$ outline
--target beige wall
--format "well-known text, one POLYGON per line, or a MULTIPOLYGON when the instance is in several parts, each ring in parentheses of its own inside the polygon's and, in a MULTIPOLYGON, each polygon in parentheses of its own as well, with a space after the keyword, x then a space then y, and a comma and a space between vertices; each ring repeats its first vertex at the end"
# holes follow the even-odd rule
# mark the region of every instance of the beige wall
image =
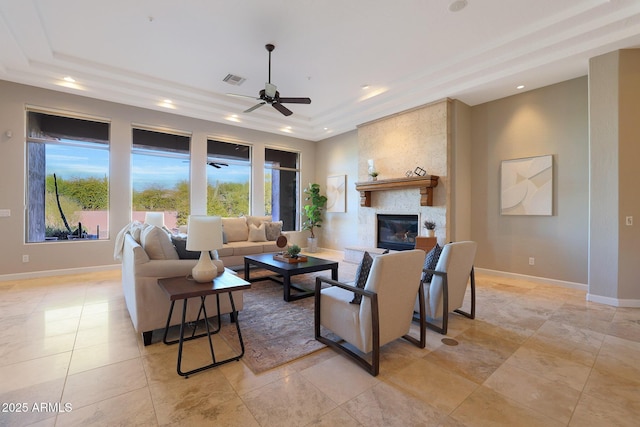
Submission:
POLYGON ((357 242, 357 228, 359 200, 359 195, 354 188, 358 178, 358 154, 357 131, 355 130, 319 142, 316 157, 316 182, 321 185, 322 193, 326 195, 326 177, 346 174, 346 205, 345 212, 325 212, 323 225, 319 233, 319 247, 343 251, 345 247, 355 246, 357 242))
POLYGON ((591 222, 590 226, 591 242, 589 257, 589 299, 616 305, 640 305, 640 231, 638 220, 640 213, 640 199, 638 189, 640 182, 640 171, 637 166, 640 159, 640 126, 637 121, 640 104, 640 49, 616 51, 590 60, 589 89, 591 94, 590 105, 591 158, 590 162, 591 178, 591 222), (634 216, 634 226, 626 226, 626 216, 634 216))
POLYGON ((547 278, 580 284, 587 284, 588 213, 589 207, 588 119, 587 78, 583 77, 473 107, 471 113, 472 158, 471 167, 471 235, 480 244, 475 266, 487 269, 547 278), (553 216, 500 216, 500 170, 501 160, 552 154, 554 165, 553 216), (535 258, 535 266, 529 266, 529 257, 535 258))
POLYGON ((206 137, 214 137, 222 140, 250 143, 254 148, 254 164, 252 213, 259 215, 263 212, 263 152, 265 146, 292 149, 301 153, 301 183, 311 182, 315 176, 315 156, 316 144, 309 141, 245 129, 239 127, 185 117, 167 113, 97 100, 85 97, 0 81, 0 183, 0 209, 10 209, 11 217, 0 217, 0 230, 3 240, 0 250, 0 276, 33 272, 44 272, 52 270, 79 269, 112 265, 116 263, 113 259, 114 238, 119 230, 130 221, 130 171, 131 131, 132 123, 182 130, 192 133, 191 203, 192 213, 204 213, 206 209, 206 137), (25 105, 31 105, 49 109, 61 110, 105 118, 111 120, 110 173, 110 240, 82 242, 51 242, 25 245, 24 233, 25 155, 25 105), (22 254, 29 255, 30 263, 22 263, 22 254), (12 137, 7 137, 6 131, 12 132, 12 137))

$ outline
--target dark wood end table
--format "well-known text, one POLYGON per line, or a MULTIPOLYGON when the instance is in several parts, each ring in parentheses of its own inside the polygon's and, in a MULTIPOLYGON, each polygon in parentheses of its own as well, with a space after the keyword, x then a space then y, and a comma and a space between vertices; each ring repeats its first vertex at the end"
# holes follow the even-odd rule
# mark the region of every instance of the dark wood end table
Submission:
POLYGON ((291 283, 291 276, 326 270, 331 270, 331 278, 338 281, 338 262, 309 256, 305 262, 291 263, 275 260, 273 253, 265 253, 261 254, 244 256, 244 274, 245 280, 249 282, 254 281, 268 279, 273 280, 283 285, 283 299, 288 302, 311 296, 315 293, 314 289, 306 289, 291 283), (250 269, 251 265, 255 265, 276 273, 282 277, 282 281, 278 280, 273 276, 269 276, 265 278, 254 279, 250 279, 250 269), (291 288, 301 292, 291 295, 291 288))
POLYGON ((238 315, 233 298, 232 292, 250 289, 251 284, 229 270, 225 270, 222 274, 218 276, 210 283, 200 283, 182 276, 178 277, 159 279, 158 283, 167 295, 171 302, 164 334, 163 341, 166 345, 179 344, 177 367, 177 373, 186 378, 192 374, 233 361, 238 361, 244 354, 244 345, 240 329, 238 315), (216 361, 211 335, 221 331, 221 320, 219 294, 228 293, 232 309, 232 317, 235 318, 236 327, 241 348, 241 354, 224 360, 216 361), (205 337, 208 337, 212 363, 186 372, 182 371, 181 366, 183 345, 184 341, 205 337), (200 321, 200 315, 203 314, 207 332, 196 335, 194 330, 190 337, 184 337, 186 323, 185 319, 188 299, 200 297, 200 309, 196 322, 200 321), (183 300, 182 320, 180 326, 180 336, 178 340, 168 341, 167 336, 175 303, 179 300, 183 300), (218 322, 216 330, 211 331, 205 306, 205 300, 208 295, 216 295, 217 313, 218 322))

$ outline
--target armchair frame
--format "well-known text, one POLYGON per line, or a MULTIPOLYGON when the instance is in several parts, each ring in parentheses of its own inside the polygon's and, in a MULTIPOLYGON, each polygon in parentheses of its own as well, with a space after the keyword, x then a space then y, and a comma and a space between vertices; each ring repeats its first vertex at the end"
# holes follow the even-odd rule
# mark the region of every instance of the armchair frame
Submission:
MULTIPOLYGON (((448 281, 446 272, 428 269, 424 268, 423 273, 431 273, 442 277, 443 281, 443 288, 442 292, 443 296, 443 314, 442 321, 440 326, 432 322, 427 321, 424 312, 424 300, 420 306, 421 313, 418 319, 415 315, 413 320, 418 320, 421 324, 424 323, 428 328, 445 335, 447 334, 448 326, 448 316, 449 312, 448 295, 448 281)), ((470 319, 475 319, 476 298, 475 275, 473 265, 470 272, 471 304, 470 312, 466 312, 460 309, 453 310, 453 311, 470 319)), ((424 295, 424 281, 422 281, 420 287, 423 297, 424 295)))
MULTIPOLYGON (((378 297, 377 293, 323 277, 316 277, 315 294, 314 327, 315 325, 315 339, 333 349, 349 357, 375 377, 379 374, 380 352, 380 329, 378 303, 378 297), (321 299, 321 291, 323 283, 342 288, 371 299, 372 342, 373 342, 372 358, 371 362, 356 353, 340 343, 321 335, 321 321, 320 317, 321 299)), ((402 337, 420 348, 425 348, 426 344, 426 329, 424 291, 422 284, 421 284, 418 291, 420 314, 420 339, 417 339, 407 334, 402 337)))

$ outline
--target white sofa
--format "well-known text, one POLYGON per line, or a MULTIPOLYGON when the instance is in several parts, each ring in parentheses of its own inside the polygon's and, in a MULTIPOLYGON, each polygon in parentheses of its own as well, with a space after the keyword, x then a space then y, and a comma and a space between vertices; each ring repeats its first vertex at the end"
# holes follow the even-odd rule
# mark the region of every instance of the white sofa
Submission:
MULTIPOLYGON (((170 305, 169 300, 157 283, 159 278, 182 276, 189 275, 200 253, 185 251, 186 235, 171 236, 162 229, 145 224, 134 222, 121 230, 116 241, 114 257, 122 260, 122 284, 126 303, 135 330, 142 334, 145 346, 150 344, 153 330, 164 329, 170 305)), ((267 252, 276 252, 280 250, 272 240, 264 240, 267 236, 266 230, 270 229, 269 237, 275 239, 281 232, 281 223, 271 223, 271 217, 241 217, 237 218, 222 218, 226 243, 218 252, 219 259, 227 266, 243 266, 245 255, 267 252)), ((186 321, 196 321, 200 305, 195 300, 189 302, 186 321)), ((232 313, 228 296, 224 295, 220 298, 220 314, 232 313)), ((181 322, 182 306, 176 303, 170 325, 177 325, 181 322)), ((206 303, 207 314, 211 317, 218 315, 214 298, 207 298, 206 303)), ((234 292, 234 301, 237 310, 241 310, 243 306, 242 292, 234 292)))
MULTIPOLYGON (((124 244, 122 252, 122 283, 125 300, 135 330, 142 335, 145 346, 151 344, 152 332, 157 329, 165 329, 170 302, 167 296, 158 284, 158 279, 167 277, 186 276, 190 273, 197 260, 193 259, 151 259, 140 243, 128 232, 124 237, 124 244)), ((196 321, 199 309, 199 300, 193 299, 188 302, 186 321, 196 321)), ((181 323, 182 309, 182 304, 175 304, 170 325, 177 325, 181 323)), ((220 295, 220 310, 221 314, 231 313, 231 307, 228 295, 220 295)), ((206 305, 207 314, 211 317, 218 315, 215 298, 206 298, 206 305)), ((234 292, 233 296, 236 309, 240 311, 243 307, 243 297, 242 292, 234 292)))

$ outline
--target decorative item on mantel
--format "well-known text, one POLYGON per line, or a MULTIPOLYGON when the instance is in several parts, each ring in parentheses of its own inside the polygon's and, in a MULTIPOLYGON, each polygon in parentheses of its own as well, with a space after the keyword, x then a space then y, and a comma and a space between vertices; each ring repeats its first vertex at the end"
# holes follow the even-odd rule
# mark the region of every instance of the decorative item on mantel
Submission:
POLYGON ((371 178, 372 181, 377 181, 377 176, 380 174, 375 170, 374 161, 373 159, 369 159, 368 162, 368 174, 371 178))
POLYGON ((424 228, 425 228, 427 232, 426 237, 434 237, 435 235, 435 231, 436 223, 433 221, 429 220, 425 220, 424 223, 424 228))

